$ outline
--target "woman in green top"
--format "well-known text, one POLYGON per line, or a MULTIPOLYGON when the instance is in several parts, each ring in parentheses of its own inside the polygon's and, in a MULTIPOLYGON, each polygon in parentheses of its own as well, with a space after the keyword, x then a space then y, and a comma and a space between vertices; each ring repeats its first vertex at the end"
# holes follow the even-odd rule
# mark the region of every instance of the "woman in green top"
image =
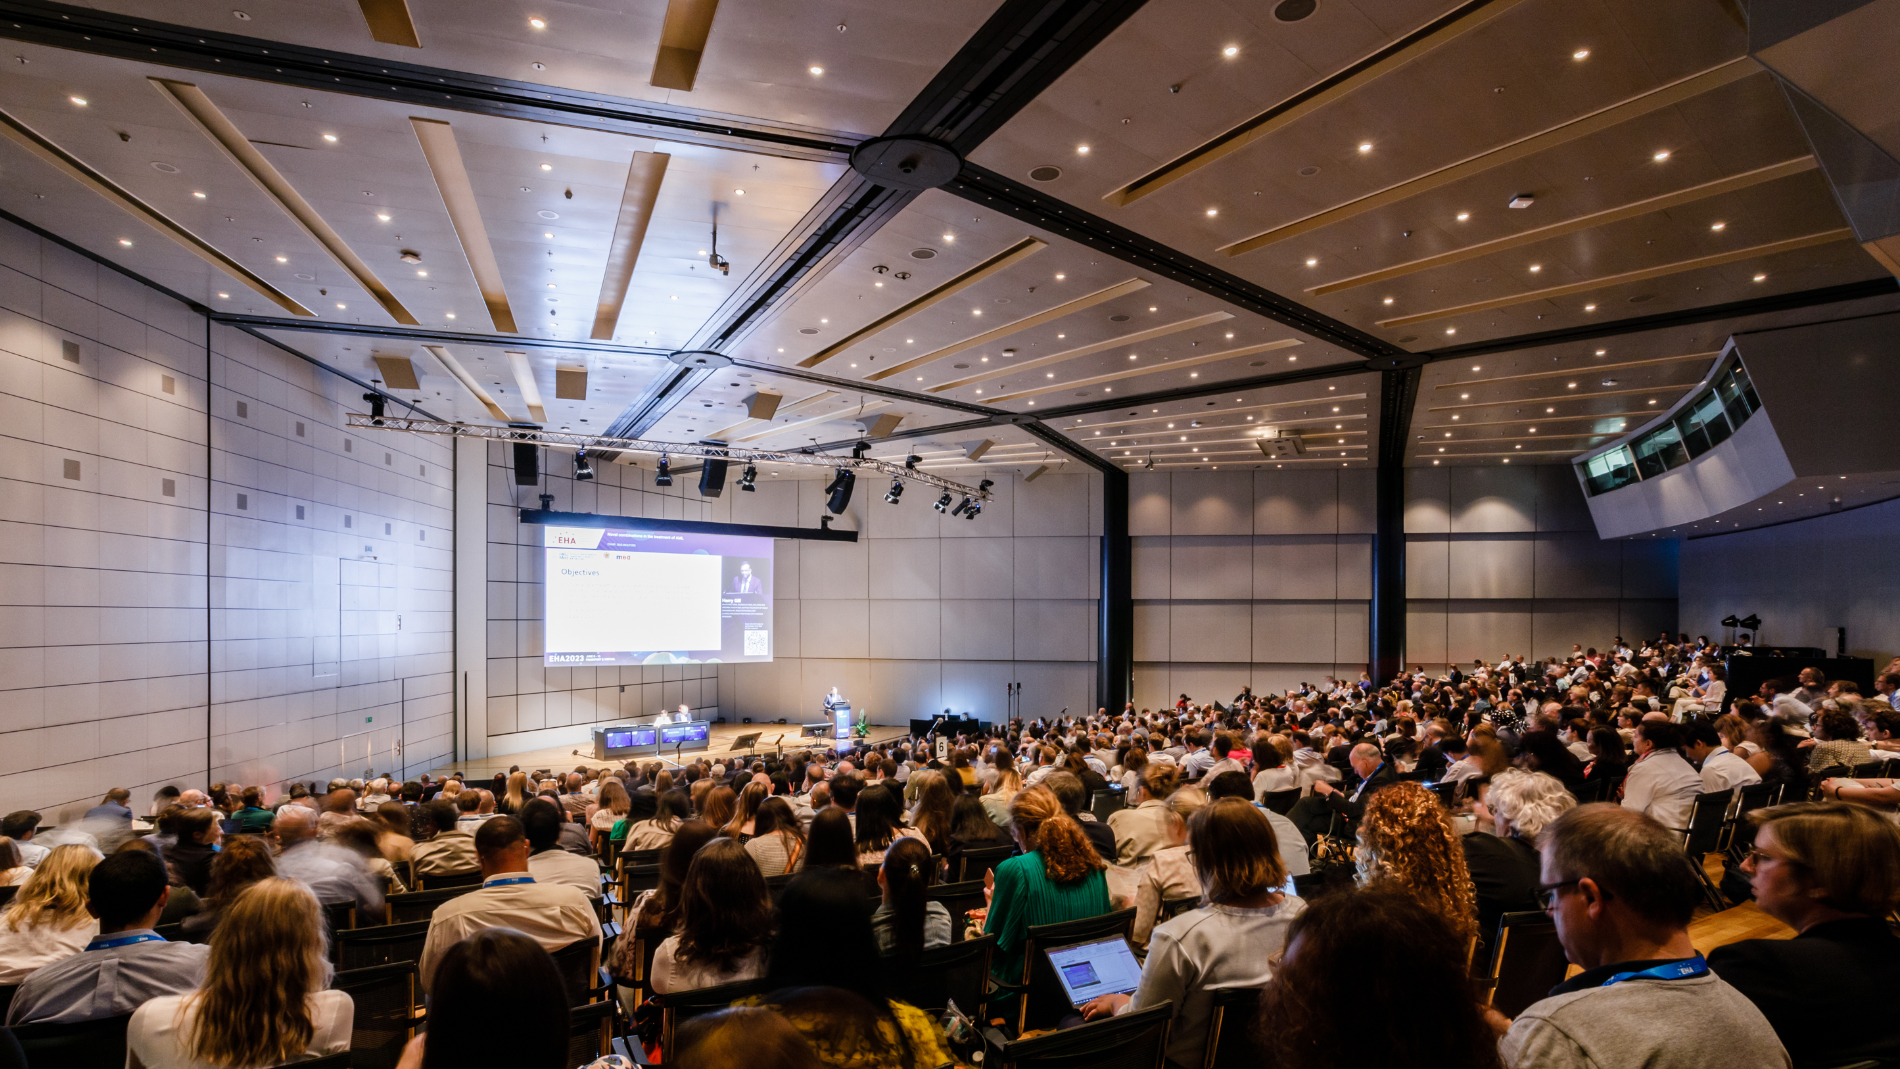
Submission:
POLYGON ((1078 824, 1067 815, 1051 790, 1040 785, 1018 792, 1010 807, 1012 831, 1022 854, 999 863, 985 879, 989 903, 983 922, 983 932, 997 936, 991 974, 1000 981, 1013 984, 1022 982, 1022 949, 1028 927, 1099 916, 1111 910, 1103 863, 1078 824))

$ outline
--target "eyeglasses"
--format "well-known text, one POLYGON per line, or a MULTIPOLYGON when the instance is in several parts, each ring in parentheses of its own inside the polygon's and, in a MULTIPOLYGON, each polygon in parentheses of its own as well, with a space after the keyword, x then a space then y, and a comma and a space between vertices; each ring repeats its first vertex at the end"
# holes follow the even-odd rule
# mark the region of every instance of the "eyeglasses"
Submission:
POLYGON ((1800 864, 1790 859, 1770 854, 1758 848, 1750 848, 1743 859, 1742 865, 1751 870, 1758 866, 1762 861, 1771 860, 1783 864, 1800 864))
MULTIPOLYGON (((1547 913, 1553 910, 1563 888, 1578 885, 1583 877, 1550 884, 1540 884, 1535 887, 1533 893, 1542 910, 1547 913)), ((1606 900, 1616 896, 1598 885, 1597 892, 1599 897, 1606 900)))

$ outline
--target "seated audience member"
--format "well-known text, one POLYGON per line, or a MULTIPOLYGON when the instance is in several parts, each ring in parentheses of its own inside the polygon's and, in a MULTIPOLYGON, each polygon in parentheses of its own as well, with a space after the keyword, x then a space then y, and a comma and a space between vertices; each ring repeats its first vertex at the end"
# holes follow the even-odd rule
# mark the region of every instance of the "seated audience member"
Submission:
MULTIPOLYGON (((680 918, 682 890, 694 853, 718 834, 711 825, 699 820, 687 820, 681 822, 672 839, 661 849, 659 887, 639 892, 627 909, 638 927, 661 928, 670 932, 678 929, 680 918)), ((632 940, 623 940, 615 946, 617 951, 632 940)), ((634 972, 630 971, 620 975, 633 976, 634 972)))
MULTIPOLYGON (((318 824, 316 813, 292 807, 280 814, 273 826, 273 836, 281 847, 275 866, 280 876, 301 881, 317 894, 323 905, 353 904, 360 910, 381 910, 383 894, 369 874, 366 861, 355 852, 317 840, 318 824)), ((347 814, 331 825, 337 827, 357 818, 347 814)))
POLYGON ((722 834, 735 839, 744 845, 755 833, 755 821, 758 807, 769 794, 768 784, 754 781, 744 783, 738 794, 736 806, 732 815, 721 829, 722 834))
MULTIPOLYGON (((1290 845, 1283 847, 1281 861, 1290 877, 1310 874, 1310 865, 1300 832, 1287 817, 1266 808, 1264 804, 1256 803, 1257 807, 1273 829, 1277 842, 1290 845)), ((1231 772, 1212 777, 1206 784, 1206 795, 1209 802, 1229 797, 1248 799, 1255 797, 1255 792, 1243 773, 1237 775, 1231 772)))
POLYGON ((1585 780, 1585 766, 1552 730, 1533 730, 1525 733, 1519 742, 1522 752, 1522 768, 1527 771, 1542 773, 1556 778, 1574 795, 1583 792, 1585 780))
POLYGON ((1478 933, 1488 946, 1495 939, 1500 917, 1506 912, 1529 912, 1541 908, 1535 891, 1540 879, 1541 863, 1536 844, 1538 835, 1555 817, 1577 805, 1574 797, 1556 778, 1540 773, 1511 770, 1500 774, 1491 784, 1481 807, 1490 814, 1493 833, 1477 830, 1461 838, 1461 845, 1476 898, 1478 933))
POLYGON ((679 1023, 676 1032, 676 1051, 668 1056, 677 1058, 677 1069, 729 1069, 740 1064, 751 1069, 826 1069, 808 1042, 784 1017, 767 1008, 746 1006, 702 1014, 679 1023))
POLYGON ((1098 820, 1083 808, 1087 794, 1082 779, 1072 772, 1064 770, 1053 773, 1044 779, 1043 784, 1055 793, 1065 812, 1076 822, 1106 864, 1117 861, 1117 844, 1114 831, 1109 825, 1098 820))
POLYGON ((1167 826, 1170 845, 1154 852, 1146 865, 1140 868, 1135 881, 1134 904, 1137 911, 1129 939, 1138 952, 1145 952, 1153 929, 1158 922, 1167 919, 1163 912, 1167 903, 1191 899, 1198 907, 1203 890, 1188 843, 1188 821, 1207 801, 1206 793, 1194 786, 1176 790, 1169 800, 1167 826))
POLYGON ((968 850, 989 849, 1010 844, 1006 834, 992 822, 979 797, 967 792, 958 798, 953 813, 952 828, 944 857, 950 877, 955 877, 961 872, 963 855, 968 850))
POLYGON ((872 917, 872 926, 880 955, 897 959, 902 969, 913 966, 924 949, 948 945, 953 939, 952 919, 946 907, 940 902, 929 899, 929 889, 934 881, 934 863, 928 846, 914 838, 904 837, 892 843, 876 876, 884 898, 872 917))
POLYGON ((763 876, 776 876, 798 871, 804 863, 804 833, 788 802, 783 797, 767 797, 759 805, 753 817, 753 831, 744 844, 747 853, 756 861, 763 876))
POLYGON ((678 932, 659 944, 653 959, 648 981, 653 992, 686 991, 757 978, 763 974, 774 921, 772 902, 757 865, 738 841, 722 835, 695 851, 680 893, 680 924, 678 932))
POLYGON ((153 931, 167 901, 169 891, 164 863, 153 853, 122 850, 98 863, 88 875, 87 911, 99 921, 99 933, 81 953, 40 967, 22 981, 7 1014, 6 1024, 69 1023, 128 1015, 149 999, 192 991, 202 981, 208 946, 168 942, 153 931))
POLYGON ((412 861, 414 846, 414 823, 412 816, 416 811, 408 804, 391 801, 380 805, 371 816, 376 823, 377 841, 380 854, 393 865, 400 865, 412 861))
POLYGON ((447 949, 437 969, 435 983, 428 1000, 430 1028, 409 1041, 398 1069, 464 1069, 476 1065, 504 1066, 508 1069, 573 1069, 567 1056, 569 1009, 561 974, 547 951, 533 939, 505 927, 481 930, 447 949))
POLYGON ((1651 817, 1671 830, 1686 831, 1695 796, 1703 790, 1703 780, 1680 752, 1681 734, 1677 725, 1661 720, 1645 720, 1638 726, 1634 747, 1637 757, 1628 772, 1624 785, 1623 807, 1651 817))
POLYGON ((723 830, 738 810, 738 794, 728 786, 714 786, 707 793, 698 807, 698 814, 700 818, 723 830))
POLYGON ((391 862, 381 853, 380 840, 383 825, 378 821, 360 817, 338 824, 332 832, 330 841, 335 846, 354 854, 366 874, 388 893, 400 894, 408 891, 391 862))
MULTIPOLYGON (((1155 927, 1135 995, 1104 995, 1081 1007, 1088 1019, 1172 1002, 1175 1011, 1167 1055, 1170 1069, 1200 1069, 1216 989, 1264 987, 1272 978, 1273 960, 1285 946, 1288 926, 1307 906, 1301 899, 1282 890, 1289 878, 1281 861, 1279 841, 1263 810, 1239 796, 1213 801, 1191 817, 1188 835, 1199 884, 1206 889, 1208 905, 1179 915, 1155 927)), ((1243 791, 1252 791, 1243 773, 1227 773, 1240 776, 1243 791)))
POLYGON ((262 834, 268 832, 275 818, 274 811, 264 806, 264 791, 261 786, 245 787, 241 794, 242 807, 233 816, 237 825, 236 834, 262 834))
POLYGON ((163 857, 172 877, 201 897, 206 893, 212 860, 216 857, 222 837, 219 811, 209 808, 195 808, 168 812, 160 825, 175 834, 176 840, 164 846, 163 857))
POLYGON ((30 869, 36 867, 49 853, 50 847, 32 842, 42 814, 29 810, 21 810, 9 814, 0 820, 0 834, 12 839, 21 856, 21 863, 30 869))
POLYGON ((580 856, 559 848, 560 826, 564 817, 561 808, 549 799, 536 797, 524 803, 518 818, 529 843, 528 871, 539 884, 573 886, 592 899, 599 899, 602 893, 601 870, 594 858, 580 856))
POLYGON ((925 769, 911 776, 905 786, 908 792, 914 786, 917 800, 910 814, 909 823, 925 840, 931 853, 941 856, 947 851, 954 820, 955 805, 961 786, 953 790, 945 774, 933 769, 925 769))
POLYGON ((87 810, 81 821, 98 840, 101 850, 110 851, 132 836, 131 826, 133 814, 128 805, 131 796, 129 790, 118 786, 109 790, 99 804, 87 810))
POLYGON ((1592 757, 1585 769, 1585 784, 1606 783, 1608 793, 1600 796, 1607 801, 1621 786, 1629 770, 1629 755, 1623 736, 1614 729, 1604 727, 1591 730, 1588 744, 1592 757))
MULTIPOLYGON (((1702 884, 1683 848, 1680 833, 1632 808, 1593 803, 1563 813, 1545 829, 1540 846, 1542 877, 1539 889, 1569 961, 1584 970, 1554 987, 1550 996, 1528 1007, 1513 1021, 1498 1047, 1507 1065, 1527 1069, 1557 1069, 1621 1065, 1769 1067, 1787 1069, 1790 1059, 1769 1023, 1748 999, 1713 973, 1691 943, 1686 927, 1702 895, 1702 884)), ((1638 733, 1656 725, 1645 721, 1638 733)))
POLYGON ((1342 1066, 1376 1066, 1380 1069, 1499 1069, 1498 1041, 1484 1020, 1466 964, 1467 944, 1441 914, 1426 907, 1413 895, 1392 888, 1346 886, 1315 899, 1294 917, 1284 934, 1285 955, 1264 989, 1255 1030, 1266 1064, 1278 1069, 1337 1069, 1342 1066))
POLYGON ((0 887, 17 886, 24 883, 34 870, 25 864, 22 852, 11 838, 0 835, 0 887))
POLYGON ((1438 915, 1462 938, 1469 940, 1478 936, 1476 903, 1463 849, 1448 814, 1433 792, 1414 781, 1397 782, 1370 797, 1359 825, 1359 848, 1355 855, 1361 884, 1403 890, 1438 915))
POLYGON ((127 1033, 127 1069, 232 1069, 236 1067, 268 1066, 346 1051, 351 1042, 354 1004, 348 993, 326 989, 330 974, 321 906, 308 887, 292 879, 268 878, 247 889, 232 906, 209 950, 202 987, 192 993, 153 998, 134 1012, 127 1033))
POLYGON ((602 932, 596 912, 586 895, 572 886, 538 883, 528 870, 529 845, 518 819, 498 815, 483 823, 475 838, 484 883, 481 889, 455 897, 435 908, 418 965, 419 978, 425 990, 430 987, 437 964, 448 948, 475 932, 489 928, 512 928, 530 937, 551 952, 583 940, 600 943, 602 932))
POLYGON ((1683 727, 1683 754, 1697 764, 1703 793, 1732 790, 1738 792, 1740 787, 1761 783, 1761 777, 1746 761, 1727 748, 1714 723, 1700 721, 1683 727))
POLYGON ((1298 789, 1298 774, 1279 747, 1263 729, 1252 747, 1255 773, 1251 785, 1255 802, 1264 801, 1266 794, 1298 789))
POLYGON ((80 844, 65 844, 52 849, 0 915, 0 985, 18 984, 43 965, 80 953, 99 932, 99 922, 88 913, 86 888, 89 872, 101 859, 96 851, 80 844))
POLYGON ((884 853, 896 839, 907 835, 922 838, 922 833, 902 825, 902 798, 892 788, 882 784, 869 784, 858 793, 854 815, 859 863, 867 869, 881 863, 884 853))
POLYGON ((1860 725, 1850 713, 1833 708, 1824 707, 1817 710, 1813 722, 1816 744, 1809 750, 1808 767, 1818 775, 1832 768, 1838 774, 1850 774, 1855 766, 1874 760, 1870 747, 1861 738, 1860 725))
POLYGON ((425 881, 430 877, 466 875, 479 871, 480 867, 471 826, 461 826, 455 804, 441 799, 420 806, 420 824, 425 829, 432 829, 433 834, 413 846, 411 854, 412 868, 418 880, 425 881))
POLYGON ((1022 948, 1028 926, 1099 916, 1110 911, 1104 864, 1076 822, 1066 814, 1052 792, 1039 786, 1020 791, 1011 805, 1013 835, 1023 853, 999 863, 985 878, 988 905, 984 912, 983 933, 997 935, 991 974, 1010 984, 1022 982, 1022 948))
POLYGON ((1180 786, 1181 776, 1178 766, 1152 762, 1143 768, 1139 785, 1130 800, 1134 805, 1111 813, 1108 822, 1117 844, 1116 859, 1121 865, 1130 866, 1144 863, 1158 850, 1172 845, 1166 799, 1180 786))
POLYGON ((765 977, 773 993, 757 1001, 777 1011, 812 1044, 828 1069, 933 1069, 953 1062, 929 1013, 888 997, 887 975, 877 954, 871 906, 856 877, 836 867, 806 870, 786 887, 780 907, 780 931, 772 949, 770 970, 765 977))
POLYGON ((1841 803, 1802 803, 1771 808, 1751 814, 1760 827, 1743 870, 1749 873, 1755 901, 1762 911, 1797 930, 1794 939, 1753 939, 1718 947, 1707 955, 1710 969, 1754 1003, 1772 1026, 1798 1069, 1823 1069, 1868 1061, 1900 1065, 1900 1032, 1889 1015, 1900 1001, 1900 981, 1895 972, 1900 943, 1886 919, 1900 903, 1900 829, 1870 810, 1841 803))
POLYGON ((1397 771, 1386 761, 1378 747, 1366 742, 1352 746, 1347 761, 1360 780, 1351 791, 1343 790, 1322 779, 1312 784, 1312 794, 1300 800, 1288 815, 1309 843, 1330 830, 1337 834, 1350 834, 1357 826, 1372 796, 1399 781, 1397 771))
POLYGON ((623 852, 663 849, 688 817, 689 802, 685 792, 670 790, 656 794, 656 809, 652 817, 630 824, 623 852))
POLYGON ((216 929, 238 896, 256 882, 276 875, 274 859, 266 840, 262 836, 238 835, 226 840, 212 865, 211 876, 201 911, 181 922, 181 933, 192 939, 205 942, 216 929))

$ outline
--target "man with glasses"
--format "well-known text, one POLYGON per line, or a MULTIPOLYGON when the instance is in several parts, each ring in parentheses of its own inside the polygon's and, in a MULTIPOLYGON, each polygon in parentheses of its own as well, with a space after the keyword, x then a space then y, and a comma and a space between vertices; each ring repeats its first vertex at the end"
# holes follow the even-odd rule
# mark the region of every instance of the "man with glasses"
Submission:
POLYGON ((1550 996, 1530 1006, 1512 1022, 1499 1047, 1502 1058, 1512 1069, 1559 1069, 1640 1065, 1650 1069, 1788 1069, 1792 1061, 1767 1020, 1747 998, 1716 976, 1691 943, 1686 929, 1703 890, 1678 834, 1642 813, 1610 804, 1592 804, 1570 810, 1548 825, 1541 839, 1539 900, 1552 917, 1568 960, 1585 970, 1553 988, 1550 996))

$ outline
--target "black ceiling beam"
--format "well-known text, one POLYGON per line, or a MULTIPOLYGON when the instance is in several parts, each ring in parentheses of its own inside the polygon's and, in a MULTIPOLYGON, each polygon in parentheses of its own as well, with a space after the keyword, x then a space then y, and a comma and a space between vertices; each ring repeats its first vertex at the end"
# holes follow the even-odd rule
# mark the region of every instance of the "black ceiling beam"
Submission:
POLYGON ((1282 372, 1236 380, 1126 396, 1116 399, 1070 405, 1039 412, 1035 418, 1047 422, 1128 408, 1159 405, 1229 393, 1367 374, 1376 371, 1360 363, 1347 363, 1282 372))
POLYGON ((957 177, 943 187, 947 191, 1129 264, 1160 275, 1369 359, 1409 356, 1399 347, 1306 307, 1276 293, 988 169, 966 162, 957 177))
POLYGON ((239 327, 307 333, 350 335, 392 339, 421 344, 547 349, 556 349, 628 356, 669 357, 673 350, 581 339, 538 339, 528 336, 446 331, 432 328, 395 325, 351 324, 319 319, 286 318, 207 311, 208 316, 216 322, 239 327))
POLYGON ((1418 355, 1429 361, 1471 357, 1668 328, 1870 298, 1900 293, 1900 280, 1887 276, 1840 285, 1750 299, 1741 301, 1538 333, 1525 334, 1426 351, 1418 355))
POLYGON ((706 112, 660 103, 425 66, 200 29, 40 0, 0 0, 0 37, 81 52, 303 88, 468 113, 743 150, 782 157, 836 161, 847 157, 864 136, 706 112))
POLYGON ((1380 467, 1403 467, 1412 420, 1423 372, 1418 366, 1381 372, 1378 418, 1380 439, 1377 459, 1380 467))

